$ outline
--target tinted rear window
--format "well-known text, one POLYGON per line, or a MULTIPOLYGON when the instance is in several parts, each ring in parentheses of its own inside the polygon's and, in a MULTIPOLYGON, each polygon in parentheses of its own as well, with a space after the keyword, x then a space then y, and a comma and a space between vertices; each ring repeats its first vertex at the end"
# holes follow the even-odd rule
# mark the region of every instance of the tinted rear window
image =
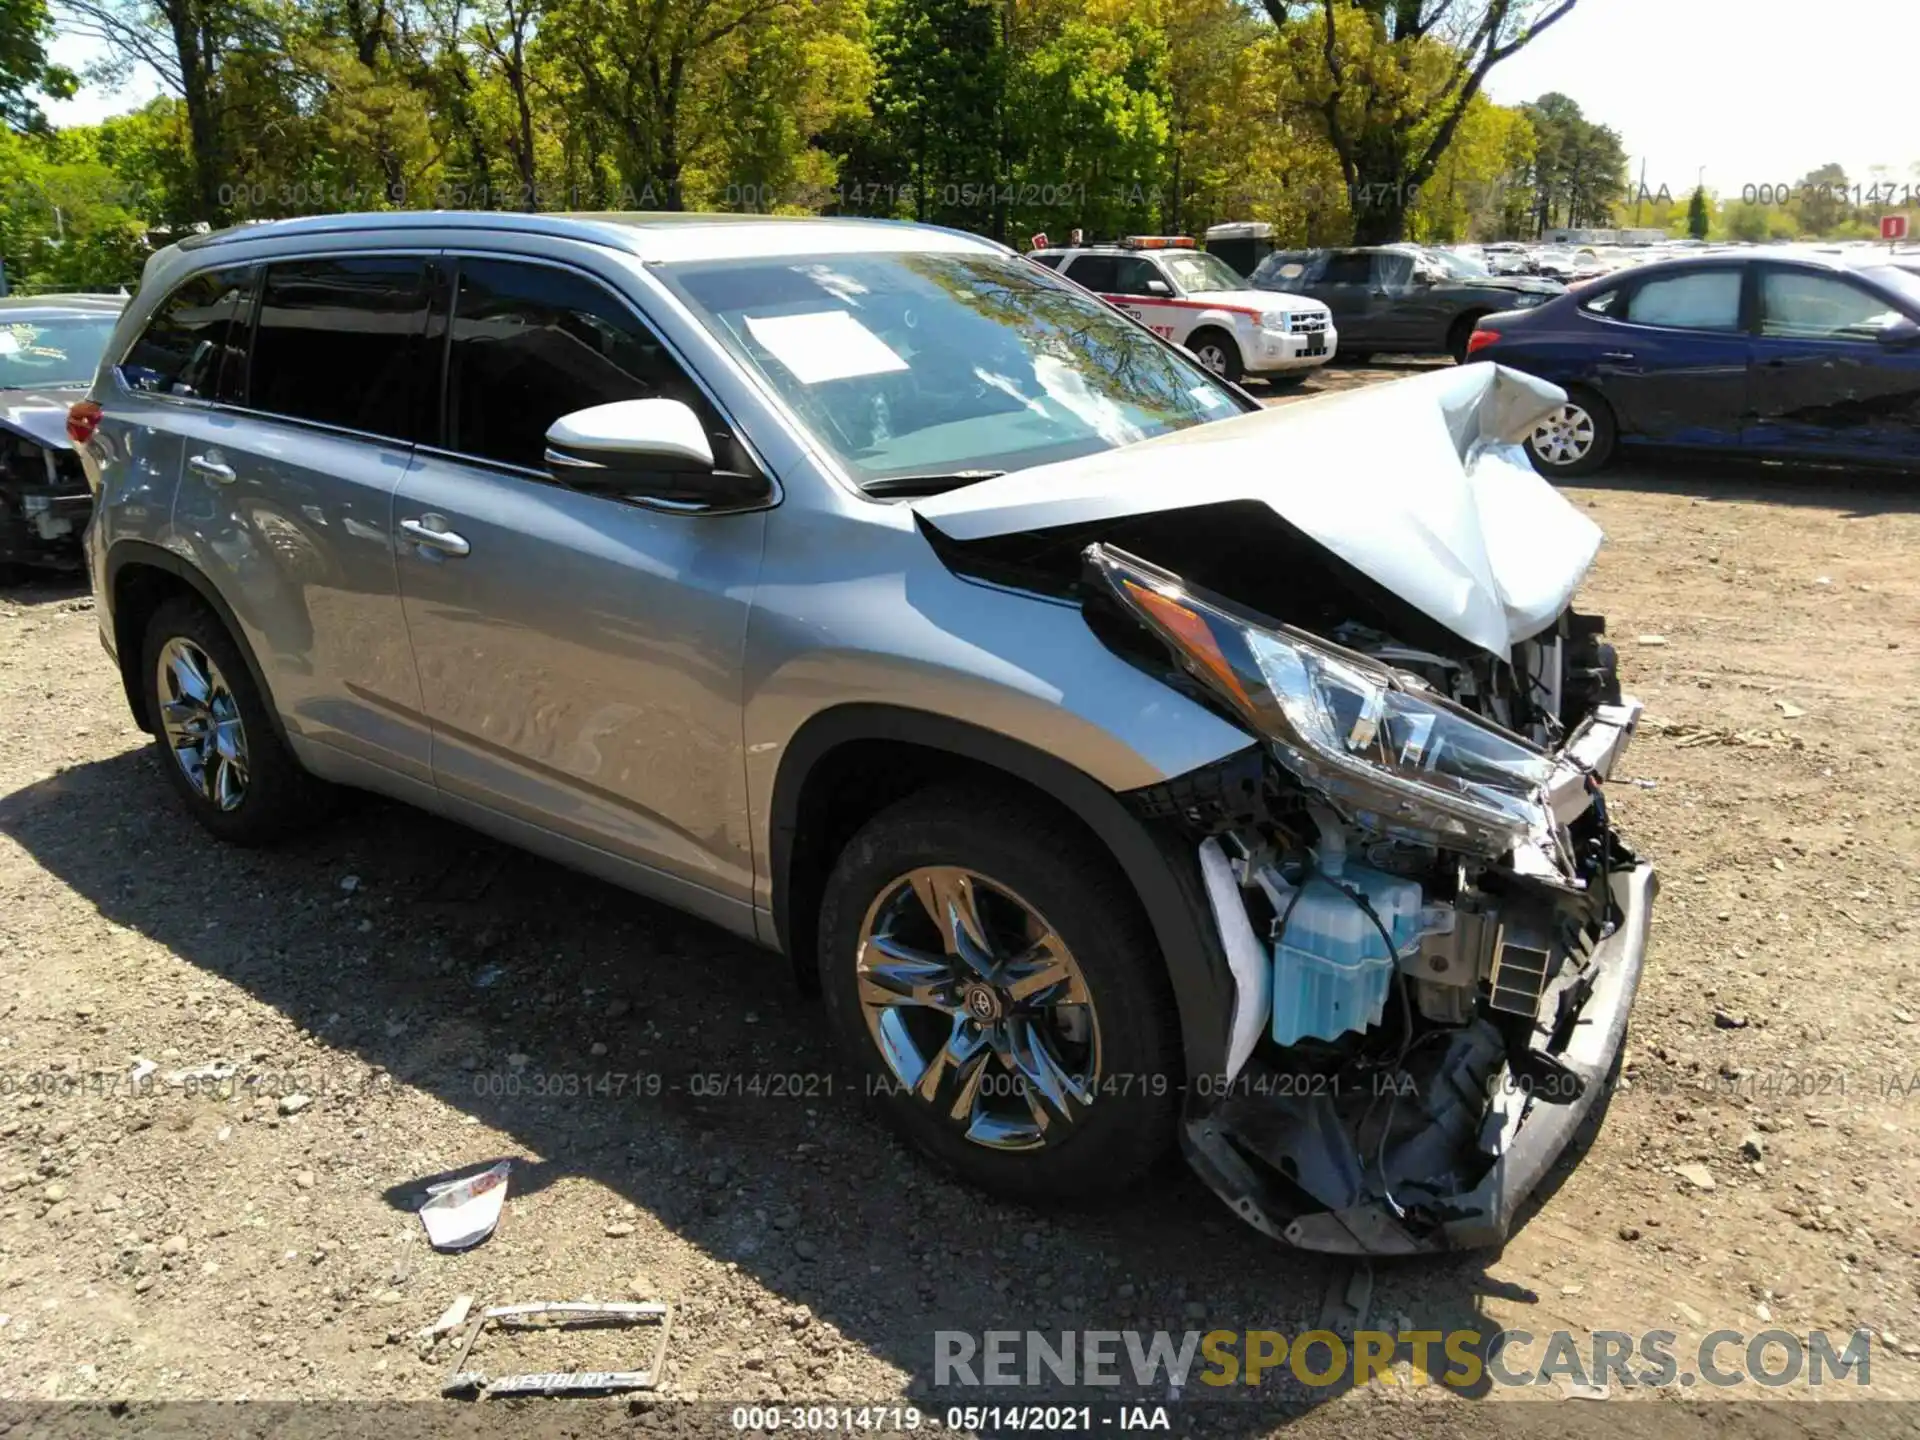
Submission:
POLYGON ((252 267, 230 267, 190 276, 162 302, 118 368, 122 379, 130 388, 150 393, 237 402, 244 397, 247 369, 246 345, 248 312, 256 273, 252 267))
POLYGON ((417 439, 419 400, 436 367, 425 354, 426 289, 423 260, 411 257, 374 256, 275 263, 267 269, 254 344, 250 408, 402 440, 417 439))

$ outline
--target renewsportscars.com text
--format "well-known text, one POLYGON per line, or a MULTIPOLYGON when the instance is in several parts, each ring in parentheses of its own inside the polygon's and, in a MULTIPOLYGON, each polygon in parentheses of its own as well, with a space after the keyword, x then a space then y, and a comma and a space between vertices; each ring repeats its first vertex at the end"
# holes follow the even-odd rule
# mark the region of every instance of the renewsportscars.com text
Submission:
POLYGON ((1770 1388, 1870 1384, 1872 1332, 1712 1331, 1691 1345, 1671 1331, 1532 1332, 1518 1328, 1489 1332, 1461 1330, 1358 1331, 1349 1339, 1327 1329, 1290 1335, 1279 1331, 939 1331, 934 1334, 934 1385, 1006 1387, 1071 1385, 1204 1386, 1223 1391, 1291 1380, 1310 1387, 1403 1383, 1394 1364, 1407 1360, 1414 1385, 1438 1385, 1459 1390, 1550 1385, 1559 1380, 1582 1385, 1635 1387, 1756 1385, 1770 1388))

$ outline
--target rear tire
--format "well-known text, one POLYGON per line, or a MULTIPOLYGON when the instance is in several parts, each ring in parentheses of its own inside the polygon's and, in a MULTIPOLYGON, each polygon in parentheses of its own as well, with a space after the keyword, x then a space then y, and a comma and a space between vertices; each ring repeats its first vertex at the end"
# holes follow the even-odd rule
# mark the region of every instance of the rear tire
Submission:
POLYGON ((1187 348, 1207 369, 1230 383, 1238 383, 1243 376, 1244 367, 1237 343, 1231 335, 1217 328, 1205 327, 1188 338, 1187 348))
POLYGON ((196 597, 180 596, 163 603, 149 620, 141 650, 142 700, 160 746, 162 769, 185 808, 204 828, 222 840, 239 845, 266 844, 314 824, 330 810, 331 789, 304 771, 281 739, 241 650, 218 617, 196 597))
POLYGON ((1570 479, 1596 472, 1609 462, 1616 447, 1617 427, 1607 402, 1589 392, 1569 389, 1569 404, 1538 426, 1525 442, 1527 453, 1537 471, 1550 479, 1570 479))
POLYGON ((969 785, 937 788, 911 796, 869 820, 840 855, 827 882, 819 918, 819 978, 830 1025, 858 1083, 898 1134, 963 1180, 1002 1198, 1024 1203, 1085 1202, 1114 1196, 1146 1174, 1168 1152, 1179 1101, 1180 1052, 1172 991, 1152 933, 1125 878, 1091 835, 1024 797, 969 785), (960 913, 960 924, 938 925, 933 911, 960 913))
POLYGON ((1448 333, 1447 348, 1456 364, 1468 363, 1468 342, 1474 330, 1487 311, 1460 316, 1452 325, 1448 333))

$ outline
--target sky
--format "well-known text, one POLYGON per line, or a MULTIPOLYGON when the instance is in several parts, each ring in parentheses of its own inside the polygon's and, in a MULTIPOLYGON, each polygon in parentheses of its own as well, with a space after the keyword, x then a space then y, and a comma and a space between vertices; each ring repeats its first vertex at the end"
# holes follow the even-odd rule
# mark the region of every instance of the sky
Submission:
MULTIPOLYGON (((1853 183, 1872 184, 1871 166, 1886 165, 1897 184, 1920 186, 1920 106, 1915 106, 1913 67, 1920 54, 1920 0, 1645 0, 1581 0, 1568 16, 1491 74, 1487 89, 1496 102, 1514 104, 1556 89, 1577 101, 1587 116, 1620 132, 1637 182, 1643 159, 1649 191, 1689 192, 1699 178, 1723 198, 1741 198, 1747 186, 1791 184, 1829 160, 1841 163, 1853 183)), ((149 72, 134 77, 118 95, 86 90, 77 99, 47 107, 55 124, 86 124, 144 102, 160 89, 149 72)), ((55 59, 78 68, 98 53, 95 45, 64 36, 52 46, 55 59)))

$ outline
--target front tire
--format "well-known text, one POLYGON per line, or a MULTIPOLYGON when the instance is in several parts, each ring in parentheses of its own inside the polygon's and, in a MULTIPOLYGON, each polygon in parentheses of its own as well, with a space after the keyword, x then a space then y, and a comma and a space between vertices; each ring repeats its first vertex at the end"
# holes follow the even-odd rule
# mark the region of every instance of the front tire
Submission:
POLYGON ((1230 383, 1238 383, 1243 376, 1244 366, 1238 346, 1232 336, 1216 328, 1203 328, 1190 337, 1187 343, 1189 349, 1205 368, 1230 383))
POLYGON ((1598 471, 1611 459, 1617 440, 1617 427, 1608 405, 1597 397, 1582 391, 1569 391, 1568 404, 1545 420, 1527 437, 1526 450, 1536 470, 1550 479, 1574 478, 1598 471))
POLYGON ((161 749, 162 768, 185 808, 205 829, 226 842, 243 845, 265 844, 310 825, 328 810, 329 788, 306 773, 281 740, 241 650, 217 616, 197 598, 181 596, 161 604, 148 623, 142 648, 143 701, 161 749))
POLYGON ((1179 1047, 1172 992, 1150 929, 1124 877, 1090 834, 1022 797, 969 786, 922 791, 874 817, 848 844, 829 877, 818 922, 820 978, 829 1023, 858 1080, 896 1132, 962 1179, 1001 1198, 1023 1203, 1082 1202, 1116 1195, 1145 1175, 1168 1150, 1178 1106, 1179 1047))

